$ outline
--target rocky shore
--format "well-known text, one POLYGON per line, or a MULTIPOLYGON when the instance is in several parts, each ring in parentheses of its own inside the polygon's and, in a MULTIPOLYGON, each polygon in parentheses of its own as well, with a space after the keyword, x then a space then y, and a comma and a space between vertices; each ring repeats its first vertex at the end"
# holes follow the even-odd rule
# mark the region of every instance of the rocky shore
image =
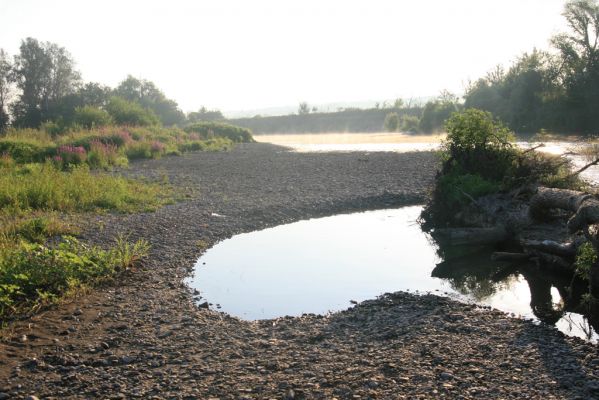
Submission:
POLYGON ((436 162, 432 153, 295 153, 267 144, 247 144, 225 153, 199 153, 132 164, 127 175, 168 180, 190 198, 150 214, 96 216, 85 224, 84 239, 103 245, 120 232, 148 239, 152 245, 152 255, 141 269, 130 272, 113 285, 88 292, 26 320, 15 322, 3 331, 0 346, 0 400, 12 398, 207 399, 350 399, 445 398, 468 399, 491 398, 586 399, 599 398, 599 355, 597 346, 561 334, 554 328, 508 317, 502 313, 433 296, 416 296, 405 293, 389 294, 328 316, 307 315, 254 322, 240 320, 195 305, 192 295, 182 282, 203 250, 232 235, 293 221, 338 213, 422 203, 433 181, 436 162))

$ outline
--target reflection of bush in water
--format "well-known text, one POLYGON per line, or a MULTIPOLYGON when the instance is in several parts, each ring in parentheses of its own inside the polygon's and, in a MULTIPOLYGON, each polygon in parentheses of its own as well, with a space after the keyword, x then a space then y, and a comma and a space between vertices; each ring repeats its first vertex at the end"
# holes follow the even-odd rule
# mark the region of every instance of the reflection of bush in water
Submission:
POLYGON ((509 288, 513 283, 517 281, 516 277, 512 276, 503 281, 497 282, 489 278, 471 275, 466 275, 462 276, 458 276, 453 278, 448 278, 451 287, 461 294, 471 296, 477 301, 481 301, 492 296, 498 291, 509 288))
POLYGON ((466 246, 439 246, 438 255, 444 260, 436 266, 432 272, 433 277, 441 278, 447 280, 452 288, 461 294, 471 296, 478 302, 493 295, 499 290, 507 288, 515 281, 515 277, 507 275, 505 265, 490 260, 491 249, 476 249, 466 246))

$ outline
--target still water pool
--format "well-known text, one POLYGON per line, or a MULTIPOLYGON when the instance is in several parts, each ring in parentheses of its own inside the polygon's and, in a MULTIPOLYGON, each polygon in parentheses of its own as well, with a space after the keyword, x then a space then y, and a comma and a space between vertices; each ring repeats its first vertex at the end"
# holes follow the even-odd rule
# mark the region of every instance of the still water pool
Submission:
POLYGON ((597 336, 585 317, 568 309, 565 288, 570 282, 567 278, 553 278, 530 269, 516 267, 489 261, 490 252, 455 255, 454 251, 441 251, 428 235, 422 232, 416 221, 422 208, 415 206, 400 208, 365 212, 308 220, 235 236, 218 244, 206 252, 197 262, 194 275, 188 282, 191 287, 199 290, 203 300, 228 313, 246 320, 265 319, 288 315, 296 316, 305 313, 325 313, 349 308, 352 301, 371 299, 386 292, 405 291, 436 294, 486 305, 526 318, 543 319, 549 308, 552 322, 564 333, 597 340, 597 336))

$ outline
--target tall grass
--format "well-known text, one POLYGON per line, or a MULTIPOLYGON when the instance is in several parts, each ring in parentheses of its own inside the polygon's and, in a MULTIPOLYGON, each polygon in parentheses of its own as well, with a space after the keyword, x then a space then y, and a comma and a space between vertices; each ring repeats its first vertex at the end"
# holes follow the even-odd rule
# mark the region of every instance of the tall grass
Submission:
POLYGON ((116 176, 91 173, 88 167, 84 165, 74 167, 68 172, 63 172, 51 163, 31 164, 9 168, 0 168, 0 209, 10 210, 15 213, 21 213, 33 210, 56 211, 70 212, 75 211, 88 211, 113 210, 122 212, 143 211, 152 210, 170 200, 166 189, 156 184, 143 183, 116 176))

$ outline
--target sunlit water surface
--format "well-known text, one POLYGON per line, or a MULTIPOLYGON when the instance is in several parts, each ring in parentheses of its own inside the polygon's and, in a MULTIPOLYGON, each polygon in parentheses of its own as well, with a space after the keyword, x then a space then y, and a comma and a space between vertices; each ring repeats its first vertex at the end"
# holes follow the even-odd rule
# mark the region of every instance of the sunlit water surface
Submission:
MULTIPOLYGON (((306 313, 323 313, 345 309, 350 306, 350 302, 371 299, 386 292, 405 291, 436 294, 486 305, 527 318, 535 318, 531 308, 531 291, 525 277, 517 272, 508 275, 498 281, 494 278, 501 269, 488 263, 489 254, 479 263, 476 258, 470 259, 460 267, 451 266, 449 276, 437 248, 415 222, 422 208, 414 206, 395 209, 364 212, 303 221, 236 236, 220 243, 207 251, 197 262, 194 277, 189 280, 190 286, 199 290, 203 301, 207 301, 229 314, 248 320, 263 319, 306 313)), ((566 312, 556 325, 563 333, 597 340, 597 336, 582 315, 566 312)), ((557 305, 561 300, 559 292, 553 287, 550 294, 557 305)))
MULTIPOLYGON (((271 143, 288 147, 298 152, 349 152, 354 151, 381 152, 385 151, 392 152, 427 151, 439 149, 441 141, 445 138, 445 134, 433 135, 414 135, 398 133, 324 133, 320 134, 281 134, 255 135, 256 141, 271 143)), ((570 153, 579 151, 581 146, 585 146, 581 139, 573 137, 573 141, 552 141, 544 143, 544 147, 537 149, 540 151, 558 155, 566 153, 566 157, 572 160, 575 168, 580 168, 588 162, 583 156, 570 153)), ((593 166, 580 175, 594 184, 599 184, 599 166, 593 166)), ((541 144, 537 142, 532 142, 518 141, 518 145, 524 148, 528 148, 541 144)))

